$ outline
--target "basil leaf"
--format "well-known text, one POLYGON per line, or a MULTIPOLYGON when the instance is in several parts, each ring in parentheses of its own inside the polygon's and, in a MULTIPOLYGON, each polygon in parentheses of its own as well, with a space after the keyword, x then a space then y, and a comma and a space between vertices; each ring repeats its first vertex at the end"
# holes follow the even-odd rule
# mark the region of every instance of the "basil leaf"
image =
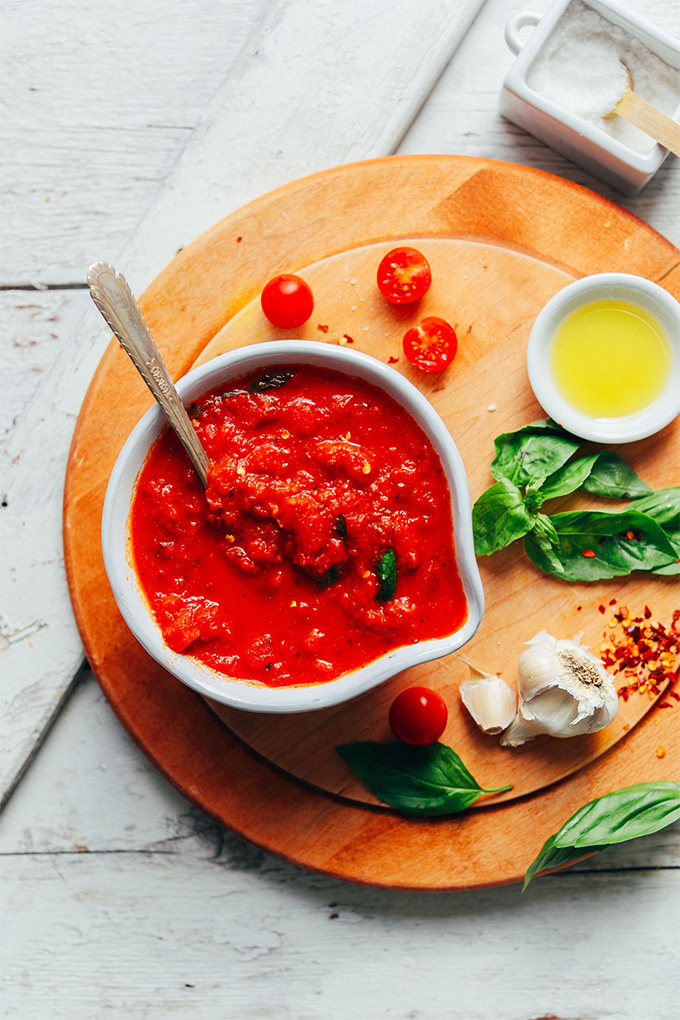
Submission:
POLYGON ((376 601, 383 602, 390 601, 394 596, 396 588, 397 572, 396 558, 393 548, 388 548, 383 554, 376 568, 379 584, 378 592, 375 597, 376 601))
POLYGON ((562 847, 555 844, 555 836, 552 836, 544 845, 538 856, 526 871, 522 892, 524 891, 532 878, 547 871, 566 865, 598 851, 606 849, 607 845, 593 846, 586 850, 582 848, 562 847))
POLYGON ((535 519, 532 537, 546 559, 551 565, 551 572, 557 575, 563 574, 564 568, 559 558, 556 554, 559 549, 559 539, 551 519, 543 514, 538 514, 535 519))
POLYGON ((655 573, 664 574, 676 574, 680 572, 680 486, 658 490, 630 504, 627 509, 633 509, 646 514, 651 517, 661 526, 676 550, 676 562, 655 569, 655 573))
POLYGON ((472 510, 472 520, 476 555, 488 555, 505 547, 531 530, 534 525, 533 516, 528 509, 520 491, 514 483, 507 479, 502 479, 482 494, 476 502, 472 510))
POLYGON ((651 488, 636 473, 619 455, 612 451, 602 451, 597 457, 593 468, 588 477, 584 480, 583 487, 588 492, 604 496, 623 498, 642 496, 652 492, 651 488))
POLYGON ((579 457, 566 463, 542 482, 538 489, 544 500, 555 498, 566 495, 584 486, 588 479, 598 458, 598 453, 579 457))
POLYGON ((353 771, 380 801, 407 814, 425 816, 438 816, 457 813, 468 807, 483 793, 504 792, 512 787, 506 786, 492 790, 483 789, 467 770, 459 756, 450 748, 438 742, 425 746, 414 746, 401 743, 387 744, 364 741, 338 746, 336 750, 353 771))
POLYGON ((494 442, 496 455, 490 467, 491 473, 497 480, 505 478, 520 486, 548 477, 564 464, 583 442, 567 432, 551 419, 535 421, 513 432, 500 435, 494 442))
POLYGON ((563 568, 563 573, 556 573, 544 551, 531 533, 525 537, 525 548, 531 560, 541 569, 569 581, 589 581, 625 575, 634 570, 651 570, 675 562, 676 550, 662 528, 648 515, 634 511, 613 512, 605 511, 585 511, 578 513, 563 513, 552 515, 550 519, 558 536, 559 546, 553 551, 563 568), (625 537, 632 532, 632 538, 625 537))
POLYGON ((656 832, 680 818, 680 781, 657 781, 637 784, 618 790, 590 802, 578 810, 545 844, 526 872, 524 889, 534 876, 546 870, 609 846, 656 832))
POLYGON ((277 373, 264 373, 259 379, 252 382, 249 387, 249 392, 254 393, 261 393, 273 388, 280 388, 293 377, 294 372, 285 371, 277 373))

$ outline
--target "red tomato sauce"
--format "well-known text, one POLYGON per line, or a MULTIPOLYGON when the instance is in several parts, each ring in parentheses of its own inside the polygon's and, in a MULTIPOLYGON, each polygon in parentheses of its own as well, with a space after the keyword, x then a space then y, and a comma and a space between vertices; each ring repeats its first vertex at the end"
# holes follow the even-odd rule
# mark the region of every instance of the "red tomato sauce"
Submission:
POLYGON ((298 365, 251 373, 197 400, 189 409, 211 463, 206 492, 172 430, 163 433, 150 452, 138 479, 130 517, 131 548, 139 581, 168 646, 230 676, 276 686, 324 682, 361 667, 398 647, 456 632, 467 619, 467 606, 455 558, 450 493, 438 456, 421 428, 395 401, 375 386, 335 371, 298 365))

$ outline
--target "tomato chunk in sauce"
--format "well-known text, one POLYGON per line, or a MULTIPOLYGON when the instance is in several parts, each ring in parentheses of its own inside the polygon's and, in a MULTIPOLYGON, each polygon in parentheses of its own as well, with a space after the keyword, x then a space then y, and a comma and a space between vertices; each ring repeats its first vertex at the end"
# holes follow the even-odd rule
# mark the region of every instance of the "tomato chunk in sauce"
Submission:
POLYGON ((251 373, 199 399, 188 409, 211 463, 206 492, 172 430, 159 437, 140 472, 130 516, 131 548, 139 581, 168 646, 230 676, 277 686, 323 682, 360 667, 397 647, 451 634, 467 619, 467 606, 456 564, 449 488, 438 457, 425 433, 404 409, 376 386, 333 370, 296 365, 251 373))

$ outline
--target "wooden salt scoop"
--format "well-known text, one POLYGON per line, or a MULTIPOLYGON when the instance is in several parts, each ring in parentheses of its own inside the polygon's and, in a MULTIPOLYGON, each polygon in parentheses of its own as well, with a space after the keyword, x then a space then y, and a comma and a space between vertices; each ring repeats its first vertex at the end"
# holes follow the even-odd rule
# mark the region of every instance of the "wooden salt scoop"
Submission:
POLYGON ((653 138, 676 155, 680 156, 680 125, 670 117, 633 91, 633 82, 630 70, 626 67, 628 79, 628 87, 625 93, 614 109, 604 116, 608 118, 617 115, 622 117, 653 138))

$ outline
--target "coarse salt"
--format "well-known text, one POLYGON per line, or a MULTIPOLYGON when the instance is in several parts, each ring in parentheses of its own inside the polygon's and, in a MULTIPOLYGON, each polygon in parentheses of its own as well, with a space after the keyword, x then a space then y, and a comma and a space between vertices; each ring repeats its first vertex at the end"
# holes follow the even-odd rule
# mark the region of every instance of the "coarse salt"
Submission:
POLYGON ((672 116, 680 100, 680 72, 665 62, 640 41, 578 0, 572 0, 529 70, 526 83, 537 93, 595 125, 607 134, 640 153, 649 153, 656 145, 652 138, 621 117, 606 115, 612 112, 629 87, 628 70, 631 76, 633 90, 658 108, 672 116))

